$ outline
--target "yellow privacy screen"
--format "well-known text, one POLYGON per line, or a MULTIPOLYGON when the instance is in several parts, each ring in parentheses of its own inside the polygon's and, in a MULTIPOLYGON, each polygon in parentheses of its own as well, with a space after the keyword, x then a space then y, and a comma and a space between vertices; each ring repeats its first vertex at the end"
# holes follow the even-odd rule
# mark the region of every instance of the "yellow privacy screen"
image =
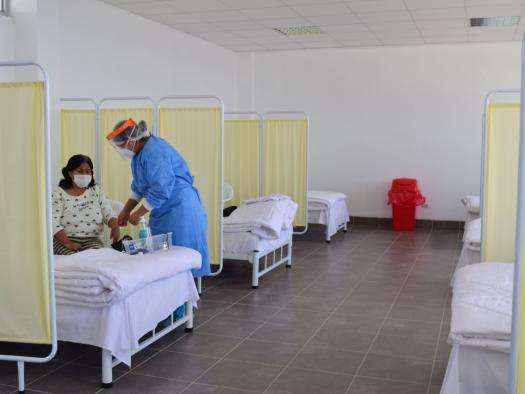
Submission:
MULTIPOLYGON (((126 109, 102 109, 100 114, 101 128, 101 169, 103 190, 110 199, 125 203, 131 195, 131 184, 132 178, 130 161, 125 159, 120 156, 106 139, 106 135, 110 132, 119 121, 131 118, 137 121, 143 120, 146 121, 149 130, 152 130, 153 120, 153 110, 150 108, 128 108, 126 109)), ((130 234, 135 239, 138 235, 138 228, 130 225, 122 231, 122 235, 130 234)))
POLYGON ((260 193, 260 170, 259 166, 260 160, 260 127, 261 121, 257 120, 225 120, 224 139, 224 182, 228 183, 233 187, 234 193, 233 199, 227 203, 230 207, 238 204, 246 199, 258 197, 260 193))
POLYGON ((70 157, 76 154, 81 154, 89 156, 92 160, 96 168, 101 163, 97 163, 96 152, 97 137, 96 134, 96 110, 61 109, 61 167, 64 167, 70 157))
POLYGON ((482 253, 483 261, 500 262, 515 262, 515 239, 517 203, 520 110, 520 104, 492 104, 488 106, 487 117, 487 123, 485 141, 485 149, 483 201, 483 216, 482 253))
POLYGON ((24 83, 0 83, 0 137, 3 141, 0 145, 0 166, 2 173, 0 180, 0 204, 3 208, 2 223, 0 227, 0 237, 2 244, 0 251, 0 341, 39 344, 51 344, 50 300, 48 274, 49 261, 47 255, 48 242, 46 230, 45 147, 45 138, 43 118, 43 82, 26 82, 24 83))
POLYGON ((307 201, 307 136, 308 125, 306 120, 266 120, 264 133, 263 176, 263 195, 277 193, 290 196, 299 206, 294 225, 300 227, 306 227, 307 201))
POLYGON ((222 186, 222 161, 221 112, 219 108, 161 108, 159 114, 159 135, 179 151, 186 161, 195 180, 195 185, 199 191, 208 216, 208 244, 211 264, 216 265, 221 264, 222 246, 221 242, 222 204, 221 190, 222 186))

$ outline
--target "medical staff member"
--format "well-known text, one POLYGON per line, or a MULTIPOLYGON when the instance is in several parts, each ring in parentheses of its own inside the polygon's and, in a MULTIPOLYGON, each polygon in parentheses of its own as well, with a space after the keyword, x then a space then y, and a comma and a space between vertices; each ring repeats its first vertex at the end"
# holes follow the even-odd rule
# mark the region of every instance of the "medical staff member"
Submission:
POLYGON ((172 233, 172 240, 174 245, 186 247, 199 251, 202 257, 202 267, 198 270, 193 270, 193 275, 198 278, 210 274, 210 267, 207 240, 207 216, 200 199, 198 191, 193 185, 194 180, 184 159, 174 148, 163 139, 148 134, 146 122, 141 121, 137 124, 132 118, 118 123, 112 132, 107 135, 107 139, 124 158, 131 159, 131 166, 133 178, 130 197, 118 218, 119 225, 123 227, 130 223, 138 226, 141 217, 150 212, 150 227, 153 235, 172 233), (141 203, 140 207, 136 208, 141 203))

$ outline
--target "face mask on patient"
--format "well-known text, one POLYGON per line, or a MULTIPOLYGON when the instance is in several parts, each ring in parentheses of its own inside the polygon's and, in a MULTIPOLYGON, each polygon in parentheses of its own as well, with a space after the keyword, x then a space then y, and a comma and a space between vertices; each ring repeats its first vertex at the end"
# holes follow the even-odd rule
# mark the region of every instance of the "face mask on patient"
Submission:
POLYGON ((73 181, 77 187, 81 188, 85 188, 88 187, 92 180, 92 175, 83 175, 75 174, 73 180, 73 181))

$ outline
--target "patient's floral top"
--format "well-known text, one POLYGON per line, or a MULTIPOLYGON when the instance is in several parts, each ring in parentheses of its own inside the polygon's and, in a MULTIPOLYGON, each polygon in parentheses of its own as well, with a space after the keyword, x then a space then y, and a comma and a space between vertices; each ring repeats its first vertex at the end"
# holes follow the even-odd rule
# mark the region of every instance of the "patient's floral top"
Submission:
POLYGON ((81 196, 74 196, 70 195, 60 187, 56 189, 53 195, 53 233, 55 234, 63 229, 68 237, 98 237, 102 235, 104 224, 107 225, 110 219, 115 217, 110 201, 108 200, 99 186, 96 185, 87 189, 81 196))

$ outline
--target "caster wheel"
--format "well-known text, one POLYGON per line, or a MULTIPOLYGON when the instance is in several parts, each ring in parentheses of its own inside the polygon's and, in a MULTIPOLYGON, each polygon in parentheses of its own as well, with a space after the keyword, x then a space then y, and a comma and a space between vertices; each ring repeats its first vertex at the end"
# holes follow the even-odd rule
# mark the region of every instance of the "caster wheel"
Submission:
POLYGON ((113 387, 113 383, 102 383, 102 388, 107 389, 109 389, 113 387))
POLYGON ((185 328, 185 332, 188 333, 192 333, 193 332, 193 328, 185 328))
POLYGON ((286 265, 286 269, 290 269, 293 267, 290 265, 286 265))
POLYGON ((256 288, 257 290, 259 286, 253 286, 252 284, 252 289, 256 290, 256 288))
POLYGON ((329 244, 332 242, 330 240, 326 240, 325 243, 329 244))

